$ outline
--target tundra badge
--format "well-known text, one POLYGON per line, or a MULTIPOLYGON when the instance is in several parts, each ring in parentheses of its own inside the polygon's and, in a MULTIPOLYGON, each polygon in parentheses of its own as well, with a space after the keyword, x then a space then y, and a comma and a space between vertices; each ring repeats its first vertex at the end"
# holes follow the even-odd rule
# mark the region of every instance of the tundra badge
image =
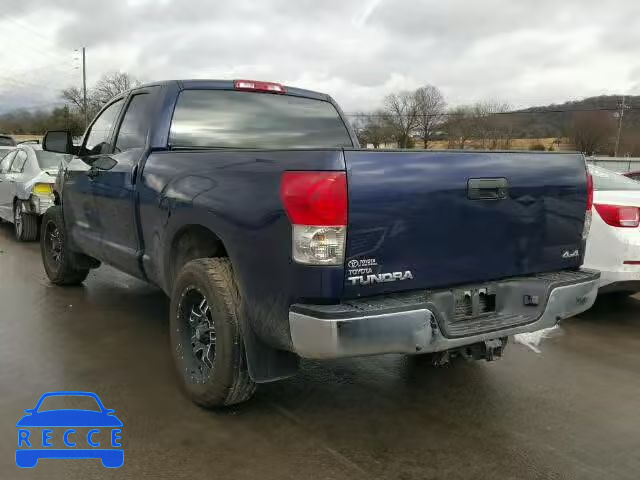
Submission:
POLYGON ((406 280, 412 280, 413 278, 411 271, 406 271, 404 272, 399 272, 375 274, 371 274, 366 276, 358 276, 348 277, 347 280, 351 282, 351 285, 367 285, 377 283, 382 283, 406 280))

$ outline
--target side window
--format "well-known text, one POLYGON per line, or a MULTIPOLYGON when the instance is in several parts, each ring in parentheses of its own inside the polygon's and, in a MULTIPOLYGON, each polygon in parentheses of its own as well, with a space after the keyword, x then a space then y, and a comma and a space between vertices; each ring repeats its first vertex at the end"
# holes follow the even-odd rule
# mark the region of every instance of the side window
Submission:
POLYGON ((8 173, 9 172, 9 168, 13 159, 14 158, 16 153, 15 151, 11 151, 4 157, 0 163, 0 174, 8 173))
POLYGON ((95 155, 108 152, 110 148, 108 141, 116 120, 123 104, 123 98, 108 106, 95 121, 91 127, 86 139, 83 149, 83 154, 88 155, 95 155))
POLYGON ((151 105, 151 95, 146 93, 133 96, 125 113, 124 118, 119 129, 115 146, 115 152, 118 153, 137 148, 143 148, 146 143, 146 139, 150 124, 149 109, 151 105))
POLYGON ((12 163, 10 171, 12 173, 21 173, 24 167, 25 163, 27 159, 27 154, 24 150, 19 150, 15 156, 14 160, 12 163))

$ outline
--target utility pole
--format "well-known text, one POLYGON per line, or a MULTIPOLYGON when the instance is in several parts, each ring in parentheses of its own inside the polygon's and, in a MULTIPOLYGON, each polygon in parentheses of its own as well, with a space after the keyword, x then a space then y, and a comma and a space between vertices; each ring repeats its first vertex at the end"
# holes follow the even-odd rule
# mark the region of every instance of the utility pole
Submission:
POLYGON ((623 122, 624 113, 627 108, 629 108, 625 103, 625 96, 622 96, 621 100, 618 103, 618 128, 616 142, 615 144, 614 157, 618 156, 619 145, 620 143, 622 126, 623 122))
POLYGON ((86 76, 86 62, 85 47, 82 47, 82 66, 83 88, 83 104, 84 116, 85 130, 88 126, 88 122, 87 99, 86 76))

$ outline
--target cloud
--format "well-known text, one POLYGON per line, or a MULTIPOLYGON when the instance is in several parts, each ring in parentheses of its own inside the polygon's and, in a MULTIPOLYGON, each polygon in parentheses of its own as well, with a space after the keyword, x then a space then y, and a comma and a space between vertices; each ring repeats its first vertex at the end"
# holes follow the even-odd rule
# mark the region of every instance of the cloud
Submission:
POLYGON ((55 4, 41 0, 25 0, 11 9, 11 18, 0 17, 0 29, 12 42, 3 58, 10 67, 0 73, 0 98, 13 98, 12 104, 33 97, 32 103, 57 101, 55 92, 80 78, 71 60, 72 50, 86 45, 89 82, 95 82, 104 71, 123 70, 147 81, 171 78, 259 78, 324 91, 335 97, 349 111, 372 109, 380 105, 385 94, 397 89, 412 88, 428 83, 441 87, 451 105, 490 98, 503 100, 515 106, 527 106, 604 93, 621 93, 639 88, 640 2, 622 0, 613 5, 597 0, 533 1, 493 0, 472 3, 467 0, 372 0, 347 2, 343 0, 277 0, 218 2, 207 0, 134 0, 105 2, 96 0, 58 0, 55 4), (16 89, 15 82, 22 77, 28 77, 32 87, 16 89))

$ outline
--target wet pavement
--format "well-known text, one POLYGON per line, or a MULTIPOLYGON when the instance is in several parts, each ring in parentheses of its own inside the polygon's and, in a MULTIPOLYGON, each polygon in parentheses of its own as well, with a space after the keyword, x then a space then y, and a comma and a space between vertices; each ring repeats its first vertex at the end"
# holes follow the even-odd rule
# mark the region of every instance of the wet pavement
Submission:
POLYGON ((167 314, 168 300, 160 291, 106 267, 92 272, 83 287, 63 288, 50 286, 42 269, 38 244, 16 244, 9 225, 0 225, 0 479, 186 478, 255 479, 639 479, 640 469, 640 298, 605 299, 589 312, 564 323, 560 334, 542 343, 540 355, 519 344, 511 344, 502 360, 493 363, 479 362, 433 368, 418 359, 399 356, 373 357, 327 362, 305 362, 299 376, 283 382, 260 386, 252 402, 222 411, 207 411, 192 404, 178 389, 169 351, 167 314), (18 469, 13 462, 18 437, 15 423, 43 392, 57 390, 94 391, 123 422, 124 467, 114 470, 103 469, 99 460, 41 460, 35 469, 18 469))

